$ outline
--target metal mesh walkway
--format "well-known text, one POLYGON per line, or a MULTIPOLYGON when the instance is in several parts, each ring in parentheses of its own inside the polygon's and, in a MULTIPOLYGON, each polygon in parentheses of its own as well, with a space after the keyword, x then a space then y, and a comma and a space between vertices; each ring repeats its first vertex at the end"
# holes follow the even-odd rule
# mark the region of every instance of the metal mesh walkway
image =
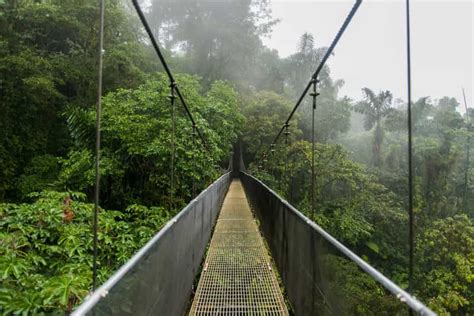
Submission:
POLYGON ((288 315, 287 309, 265 247, 250 209, 242 186, 239 180, 233 180, 223 204, 205 262, 195 297, 191 308, 190 315, 288 315))

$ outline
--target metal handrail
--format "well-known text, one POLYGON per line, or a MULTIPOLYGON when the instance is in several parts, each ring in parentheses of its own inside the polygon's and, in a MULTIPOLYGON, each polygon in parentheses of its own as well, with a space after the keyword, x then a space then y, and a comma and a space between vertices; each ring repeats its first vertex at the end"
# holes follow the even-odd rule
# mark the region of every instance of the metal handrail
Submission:
POLYGON ((402 289, 388 278, 357 255, 335 238, 314 222, 312 221, 266 185, 261 181, 253 176, 245 172, 240 172, 257 182, 272 194, 286 207, 292 212, 303 220, 321 236, 339 251, 356 264, 370 276, 379 283, 386 289, 397 297, 399 301, 406 304, 417 313, 424 316, 434 316, 438 315, 409 293, 402 289))
POLYGON ((184 215, 188 209, 192 209, 198 201, 200 199, 205 195, 209 188, 220 181, 224 178, 229 175, 230 171, 228 171, 220 177, 207 188, 203 191, 186 206, 181 211, 165 224, 161 230, 141 248, 102 285, 92 293, 86 299, 72 314, 72 316, 78 316, 87 314, 99 301, 107 296, 112 288, 125 276, 143 259, 147 256, 150 250, 158 243, 159 243, 161 238, 170 231, 171 227, 177 223, 184 215))

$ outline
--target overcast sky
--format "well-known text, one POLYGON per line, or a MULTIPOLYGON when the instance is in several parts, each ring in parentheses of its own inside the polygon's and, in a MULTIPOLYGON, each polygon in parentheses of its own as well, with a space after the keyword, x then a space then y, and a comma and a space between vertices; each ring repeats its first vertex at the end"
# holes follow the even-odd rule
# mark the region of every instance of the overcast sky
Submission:
MULTIPOLYGON (((428 96, 438 98, 446 95, 456 97, 461 103, 462 99, 461 85, 465 88, 468 105, 472 107, 473 77, 473 22, 474 0, 455 1, 451 0, 440 1, 412 0, 411 5, 413 98, 428 96)), ((368 87, 377 91, 383 89, 392 91, 396 98, 406 99, 406 46, 405 1, 383 0, 375 1, 365 0, 342 38, 329 62, 333 79, 344 79, 346 83, 341 93, 355 99, 362 98, 361 87, 368 87)), ((273 17, 282 21, 275 26, 272 37, 263 41, 267 46, 278 50, 281 57, 285 57, 295 52, 300 34, 307 32, 314 34, 316 46, 328 46, 351 8, 354 1, 316 0, 272 0, 273 17)))

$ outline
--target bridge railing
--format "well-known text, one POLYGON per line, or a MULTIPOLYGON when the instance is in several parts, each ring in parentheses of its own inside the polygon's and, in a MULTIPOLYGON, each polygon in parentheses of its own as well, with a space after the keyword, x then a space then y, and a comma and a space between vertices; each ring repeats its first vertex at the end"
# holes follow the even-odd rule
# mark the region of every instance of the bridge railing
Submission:
POLYGON ((432 311, 415 298, 403 290, 317 225, 279 196, 259 180, 245 172, 241 172, 241 178, 248 198, 260 221, 260 225, 282 279, 289 301, 296 315, 403 315, 408 314, 409 309, 421 315, 436 315, 432 311))
POLYGON ((188 307, 193 284, 197 275, 216 220, 231 180, 231 172, 227 172, 194 199, 179 213, 171 220, 142 248, 107 281, 99 288, 75 311, 72 315, 183 315, 188 307))

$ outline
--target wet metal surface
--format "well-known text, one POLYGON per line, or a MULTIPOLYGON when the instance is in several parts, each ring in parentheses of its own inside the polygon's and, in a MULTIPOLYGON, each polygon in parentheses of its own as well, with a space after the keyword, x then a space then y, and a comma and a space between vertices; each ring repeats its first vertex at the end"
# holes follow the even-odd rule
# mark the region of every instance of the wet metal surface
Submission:
POLYGON ((251 212, 240 180, 233 180, 223 204, 205 262, 197 290, 191 309, 190 315, 289 315, 275 274, 272 268, 270 259, 251 212))

